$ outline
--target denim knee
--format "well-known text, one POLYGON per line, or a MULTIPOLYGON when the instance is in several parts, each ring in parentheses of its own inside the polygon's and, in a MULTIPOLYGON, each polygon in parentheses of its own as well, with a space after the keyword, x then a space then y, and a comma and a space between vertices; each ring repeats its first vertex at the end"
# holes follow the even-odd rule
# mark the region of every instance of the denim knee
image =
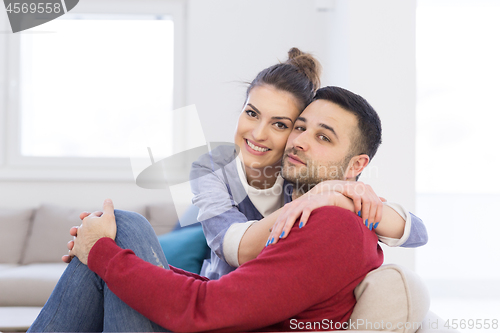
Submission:
POLYGON ((149 239, 156 238, 156 234, 148 220, 140 214, 135 212, 120 210, 116 210, 114 211, 117 228, 117 238, 125 237, 130 238, 130 237, 140 239, 151 238, 149 239))
POLYGON ((115 217, 117 225, 116 244, 122 248, 132 250, 139 257, 144 260, 156 265, 168 268, 168 262, 167 262, 160 244, 154 231, 148 220, 140 214, 134 212, 119 210, 115 210, 115 217))
POLYGON ((115 219, 117 224, 118 228, 130 227, 137 228, 152 228, 149 222, 145 217, 138 213, 130 211, 120 210, 114 210, 115 219))

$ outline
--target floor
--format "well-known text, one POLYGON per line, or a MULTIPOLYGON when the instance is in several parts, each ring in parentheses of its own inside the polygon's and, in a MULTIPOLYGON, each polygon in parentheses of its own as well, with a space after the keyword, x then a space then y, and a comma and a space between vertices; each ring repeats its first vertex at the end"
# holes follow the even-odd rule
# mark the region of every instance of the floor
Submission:
POLYGON ((0 307, 0 331, 5 332, 25 332, 37 316, 41 309, 40 307, 0 307))
POLYGON ((449 320, 450 328, 453 324, 453 320, 456 319, 457 328, 461 333, 478 332, 483 332, 487 333, 500 332, 500 299, 496 298, 431 298, 431 310, 445 321, 449 320), (493 324, 495 319, 498 326, 487 329, 484 328, 485 323, 493 324), (480 323, 484 327, 479 327, 480 323))

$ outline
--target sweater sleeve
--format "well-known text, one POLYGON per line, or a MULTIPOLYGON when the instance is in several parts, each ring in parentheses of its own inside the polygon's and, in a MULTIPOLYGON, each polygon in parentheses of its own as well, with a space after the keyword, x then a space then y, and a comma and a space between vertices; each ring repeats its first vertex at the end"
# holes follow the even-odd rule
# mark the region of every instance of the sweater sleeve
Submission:
POLYGON ((396 203, 384 203, 390 207, 398 213, 405 221, 404 233, 400 239, 393 238, 381 236, 379 236, 379 240, 385 244, 391 247, 407 247, 409 248, 422 246, 426 244, 428 237, 427 232, 425 226, 420 218, 411 213, 406 209, 402 206, 396 203))
POLYGON ((189 277, 195 278, 196 279, 205 281, 209 281, 209 279, 205 277, 198 275, 198 274, 182 270, 182 269, 169 265, 169 269, 171 270, 177 274, 183 275, 189 277))
POLYGON ((256 222, 256 220, 243 223, 236 223, 232 224, 225 234, 223 242, 223 250, 226 261, 229 265, 235 267, 239 267, 238 255, 239 251, 239 246, 244 235, 248 228, 256 222))
POLYGON ((411 227, 409 235, 405 242, 400 247, 405 247, 412 248, 421 246, 425 245, 428 241, 428 236, 426 228, 422 220, 410 212, 409 214, 411 217, 411 227))
POLYGON ((206 161, 209 157, 204 155, 204 159, 193 163, 191 171, 191 187, 193 194, 193 204, 199 208, 198 220, 201 222, 208 245, 217 256, 226 262, 224 247, 224 239, 227 232, 232 224, 247 222, 248 218, 238 209, 238 199, 234 197, 233 193, 225 181, 224 167, 218 169, 211 167, 210 161, 206 161))
MULTIPOLYGON (((122 250, 110 238, 103 238, 96 243, 89 254, 89 268, 100 276, 117 296, 134 309, 165 328, 175 331, 249 331, 282 322, 315 306, 324 310, 326 300, 338 302, 340 293, 347 292, 348 297, 353 298, 353 289, 368 271, 379 266, 383 259, 375 233, 368 231, 360 221, 346 223, 344 218, 356 218, 354 214, 337 207, 324 207, 313 212, 307 227, 300 229, 296 226, 288 238, 264 249, 257 259, 247 262, 235 271, 215 281, 204 281, 155 266, 140 259, 130 250, 122 250), (333 215, 328 209, 336 209, 333 215), (324 253, 336 253, 326 257, 324 253), (325 219, 329 219, 328 223, 321 223, 325 219), (311 223, 318 226, 311 227, 311 223)), ((350 312, 343 311, 336 320, 348 320, 350 312)), ((336 309, 335 303, 331 308, 336 309)))

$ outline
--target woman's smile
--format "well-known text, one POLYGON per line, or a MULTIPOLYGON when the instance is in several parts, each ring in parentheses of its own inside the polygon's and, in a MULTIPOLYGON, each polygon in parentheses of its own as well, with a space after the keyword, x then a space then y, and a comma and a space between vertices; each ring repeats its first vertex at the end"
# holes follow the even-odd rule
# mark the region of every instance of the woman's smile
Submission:
POLYGON ((254 142, 248 139, 245 139, 247 149, 252 153, 256 154, 257 155, 262 155, 271 150, 271 149, 261 145, 258 145, 254 142))

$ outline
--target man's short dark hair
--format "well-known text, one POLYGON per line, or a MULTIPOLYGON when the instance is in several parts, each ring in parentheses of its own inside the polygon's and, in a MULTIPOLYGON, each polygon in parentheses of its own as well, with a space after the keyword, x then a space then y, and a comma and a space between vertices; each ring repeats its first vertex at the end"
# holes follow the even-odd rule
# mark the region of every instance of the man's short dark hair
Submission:
POLYGON ((363 154, 368 155, 371 161, 382 141, 381 139, 382 131, 380 118, 372 106, 362 97, 342 88, 333 86, 328 86, 317 90, 314 100, 326 100, 336 104, 345 110, 355 115, 357 117, 359 136, 351 138, 351 145, 350 149, 351 157, 363 154))

